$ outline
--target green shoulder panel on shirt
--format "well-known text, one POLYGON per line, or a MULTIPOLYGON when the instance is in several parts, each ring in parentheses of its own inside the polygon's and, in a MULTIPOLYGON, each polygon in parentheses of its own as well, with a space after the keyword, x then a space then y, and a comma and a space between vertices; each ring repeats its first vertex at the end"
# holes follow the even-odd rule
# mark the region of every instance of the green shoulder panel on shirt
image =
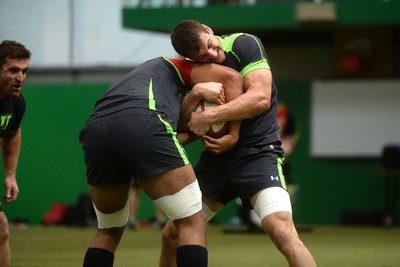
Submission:
POLYGON ((252 35, 247 35, 255 39, 256 43, 257 42, 260 53, 261 54, 263 59, 261 60, 248 65, 241 71, 242 76, 244 76, 249 72, 253 70, 260 69, 266 69, 270 70, 270 67, 267 60, 266 56, 263 52, 264 48, 263 49, 263 44, 256 38, 252 35))
POLYGON ((248 65, 240 71, 240 73, 243 77, 244 76, 248 73, 254 70, 263 69, 271 70, 270 69, 270 67, 266 60, 265 59, 263 60, 259 60, 261 61, 254 62, 248 65))
POLYGON ((219 37, 221 36, 216 36, 220 41, 222 45, 222 49, 226 52, 234 52, 232 51, 233 47, 233 44, 237 37, 238 37, 244 34, 245 33, 237 33, 230 35, 223 38, 219 37))
POLYGON ((270 70, 270 66, 269 65, 266 57, 263 51, 264 51, 262 43, 260 43, 259 39, 256 38, 252 35, 244 33, 237 33, 221 38, 220 36, 216 36, 220 41, 222 45, 222 49, 227 53, 234 55, 239 62, 242 62, 240 58, 235 52, 233 48, 234 43, 239 36, 246 35, 254 39, 257 44, 259 51, 260 54, 262 58, 260 60, 252 62, 249 64, 243 67, 243 68, 240 72, 242 76, 244 76, 248 73, 254 70, 262 69, 266 69, 270 70))

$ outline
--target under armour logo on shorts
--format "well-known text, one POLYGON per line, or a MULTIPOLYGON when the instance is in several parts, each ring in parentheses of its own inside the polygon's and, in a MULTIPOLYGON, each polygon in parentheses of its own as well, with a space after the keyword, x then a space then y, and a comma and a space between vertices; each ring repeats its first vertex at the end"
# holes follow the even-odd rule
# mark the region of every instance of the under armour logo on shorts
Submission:
POLYGON ((270 176, 271 180, 273 181, 274 180, 279 181, 279 177, 277 176, 270 176))

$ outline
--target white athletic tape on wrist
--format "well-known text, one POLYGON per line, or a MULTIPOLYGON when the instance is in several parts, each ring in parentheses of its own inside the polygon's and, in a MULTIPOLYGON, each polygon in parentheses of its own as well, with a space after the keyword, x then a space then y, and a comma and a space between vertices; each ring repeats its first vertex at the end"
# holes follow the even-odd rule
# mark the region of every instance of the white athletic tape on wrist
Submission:
POLYGON ((129 217, 129 207, 128 202, 127 202, 124 208, 116 212, 110 214, 106 214, 99 211, 96 207, 94 203, 93 204, 94 209, 96 213, 98 224, 98 229, 107 229, 115 227, 122 227, 126 225, 128 221, 129 217))
POLYGON ((278 187, 270 187, 272 188, 267 188, 261 191, 258 196, 255 205, 254 210, 261 220, 267 216, 274 213, 278 212, 285 211, 292 213, 292 208, 289 195, 287 191, 282 188, 278 187))
POLYGON ((159 206, 169 218, 173 220, 185 218, 190 216, 198 212, 202 209, 202 196, 197 180, 196 181, 188 185, 173 195, 168 195, 155 200, 154 199, 155 204, 159 206))

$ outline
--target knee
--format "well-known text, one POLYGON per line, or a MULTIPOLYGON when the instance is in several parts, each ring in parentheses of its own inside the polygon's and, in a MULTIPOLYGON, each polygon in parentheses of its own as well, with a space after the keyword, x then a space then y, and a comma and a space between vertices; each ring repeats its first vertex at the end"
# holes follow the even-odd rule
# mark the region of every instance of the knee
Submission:
POLYGON ((285 214, 272 214, 263 220, 263 224, 266 231, 273 242, 277 246, 282 250, 287 250, 292 248, 296 243, 300 241, 296 230, 290 216, 285 216, 285 214))
POLYGON ((298 235, 297 231, 292 220, 291 214, 287 213, 277 213, 266 217, 263 221, 263 225, 270 238, 273 242, 279 251, 287 258, 289 262, 294 262, 299 255, 303 255, 303 253, 308 253, 303 243, 300 239, 298 235))
POLYGON ((175 226, 172 222, 173 221, 169 221, 163 229, 162 232, 162 239, 164 243, 173 243, 177 242, 178 236, 177 230, 175 226))
POLYGON ((1 216, 0 221, 0 242, 3 242, 8 240, 9 236, 9 231, 8 222, 5 216, 1 216))
POLYGON ((274 242, 275 243, 283 245, 284 244, 288 243, 288 242, 291 238, 291 232, 288 228, 288 227, 283 224, 279 224, 272 227, 272 228, 268 233, 271 238, 274 242))

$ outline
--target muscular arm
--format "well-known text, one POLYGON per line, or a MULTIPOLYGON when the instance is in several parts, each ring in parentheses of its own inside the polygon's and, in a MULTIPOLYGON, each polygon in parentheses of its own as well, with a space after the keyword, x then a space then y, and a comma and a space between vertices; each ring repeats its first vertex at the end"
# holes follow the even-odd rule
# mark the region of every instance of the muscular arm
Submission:
POLYGON ((188 130, 187 124, 193 111, 195 111, 201 99, 205 99, 209 101, 221 104, 236 98, 243 93, 243 79, 239 73, 230 68, 216 64, 196 64, 193 68, 191 78, 192 89, 188 95, 182 100, 180 118, 178 129, 185 131, 188 130))
POLYGON ((245 93, 234 100, 218 107, 214 110, 210 110, 210 114, 206 114, 211 117, 211 122, 213 123, 219 121, 233 121, 247 119, 267 110, 270 108, 270 104, 272 88, 272 76, 269 70, 261 69, 263 70, 256 70, 249 73, 244 77, 245 89, 245 93))
POLYGON ((236 121, 250 118, 270 108, 270 104, 272 88, 272 75, 270 70, 264 69, 260 69, 249 72, 244 78, 245 93, 239 96, 233 100, 217 107, 197 114, 193 113, 192 117, 188 124, 189 128, 197 135, 202 136, 206 133, 210 125, 217 122, 224 121, 236 121))
POLYGON ((2 153, 3 157, 3 164, 5 171, 5 175, 6 175, 5 179, 6 195, 2 197, 7 203, 15 201, 18 195, 19 191, 16 179, 16 173, 18 162, 21 143, 21 130, 20 128, 16 131, 8 134, 4 136, 1 140, 2 153))

